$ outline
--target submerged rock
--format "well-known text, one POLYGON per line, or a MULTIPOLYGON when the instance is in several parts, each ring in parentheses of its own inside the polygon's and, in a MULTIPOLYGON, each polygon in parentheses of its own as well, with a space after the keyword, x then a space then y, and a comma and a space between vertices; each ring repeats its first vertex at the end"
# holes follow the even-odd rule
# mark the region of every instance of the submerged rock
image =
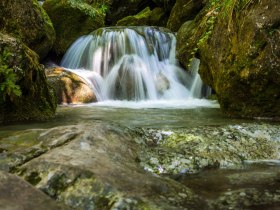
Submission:
POLYGON ((26 46, 16 39, 6 34, 0 33, 0 82, 1 86, 0 91, 0 105, 1 111, 0 118, 0 122, 24 121, 29 120, 44 120, 54 116, 56 107, 56 103, 54 95, 51 88, 47 84, 43 68, 39 63, 37 54, 35 53, 26 46))
POLYGON ((23 1, 13 0, 1 0, 0 5, 0 31, 3 31, 19 39, 31 49, 39 55, 41 59, 45 58, 48 53, 51 49, 53 45, 55 38, 55 32, 52 24, 48 16, 44 10, 39 5, 37 0, 27 0, 23 1))
POLYGON ((65 69, 57 67, 58 68, 53 68, 46 70, 47 79, 49 84, 55 89, 57 97, 57 101, 59 104, 66 103, 70 103, 74 104, 81 103, 85 103, 96 102, 97 100, 92 88, 90 86, 85 80, 73 72, 67 71, 65 69))
POLYGON ((50 17, 55 29, 56 33, 56 38, 54 48, 55 53, 59 55, 64 54, 70 45, 78 38, 83 35, 86 35, 98 28, 103 27, 105 23, 105 12, 102 8, 102 4, 97 4, 99 3, 83 0, 68 0, 64 1, 56 0, 46 0, 43 5, 43 7, 46 11, 50 17))
POLYGON ((280 76, 279 72, 280 68, 280 31, 279 27, 280 15, 280 5, 278 0, 262 0, 258 1, 239 1, 227 6, 220 2, 205 8, 192 23, 183 25, 178 32, 178 58, 186 67, 191 57, 196 54, 201 59, 200 74, 204 82, 212 87, 215 91, 222 109, 227 115, 246 117, 262 117, 279 118, 280 114, 280 110, 279 106, 280 102, 280 76))
POLYGON ((70 210, 70 208, 53 200, 46 195, 41 191, 37 189, 25 181, 14 175, 3 172, 0 169, 0 209, 24 210, 26 209, 31 210, 48 210, 52 209, 61 210, 70 210))

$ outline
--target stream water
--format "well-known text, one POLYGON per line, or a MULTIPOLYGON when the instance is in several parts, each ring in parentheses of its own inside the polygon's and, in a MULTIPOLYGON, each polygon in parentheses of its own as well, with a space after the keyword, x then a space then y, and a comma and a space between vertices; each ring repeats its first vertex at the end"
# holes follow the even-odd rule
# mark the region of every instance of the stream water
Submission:
MULTIPOLYGON (((79 105, 63 105, 58 107, 56 116, 51 120, 44 122, 35 122, 4 125, 0 127, 0 144, 8 138, 11 140, 22 135, 23 142, 27 138, 36 138, 38 134, 37 129, 44 129, 67 125, 75 125, 83 122, 94 122, 113 123, 134 129, 139 127, 143 128, 164 129, 181 129, 200 126, 211 126, 238 125, 244 123, 250 123, 254 121, 229 118, 222 114, 216 101, 202 99, 208 94, 197 73, 199 61, 194 59, 192 74, 187 75, 178 65, 175 58, 175 42, 174 35, 154 28, 127 29, 119 28, 113 32, 110 28, 97 31, 90 35, 81 38, 74 43, 64 58, 61 65, 82 76, 90 83, 98 98, 98 103, 79 105)), ((268 189, 275 190, 280 189, 280 169, 278 160, 270 162, 264 162, 260 164, 248 164, 235 169, 206 170, 196 174, 187 174, 173 178, 207 199, 216 199, 223 194, 230 196, 237 191, 246 188, 268 189)), ((243 195, 243 191, 238 193, 243 195)))

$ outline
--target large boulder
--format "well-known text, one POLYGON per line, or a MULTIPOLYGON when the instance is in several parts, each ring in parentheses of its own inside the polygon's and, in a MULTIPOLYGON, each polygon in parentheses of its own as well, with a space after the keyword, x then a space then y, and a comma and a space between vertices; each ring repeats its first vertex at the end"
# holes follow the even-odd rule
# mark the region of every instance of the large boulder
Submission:
MULTIPOLYGON (((80 121, 77 125, 61 126, 46 130, 41 130, 37 140, 37 144, 29 148, 35 156, 17 166, 18 173, 26 180, 31 183, 51 197, 63 202, 74 209, 163 209, 208 209, 206 202, 196 195, 190 189, 185 187, 173 180, 168 178, 157 176, 144 170, 139 164, 139 152, 142 151, 139 137, 129 129, 115 124, 97 123, 84 123, 80 121)), ((22 157, 28 155, 28 149, 18 149, 10 159, 6 158, 0 163, 0 167, 6 160, 9 161, 17 159, 17 164, 21 158, 13 158, 19 155, 22 157)), ((10 154, 8 150, 6 154, 10 154)))
POLYGON ((25 45, 16 39, 6 34, 0 33, 0 105, 1 111, 0 118, 0 122, 7 121, 39 120, 48 119, 54 115, 56 107, 56 101, 51 89, 49 87, 46 82, 43 66, 39 64, 38 55, 31 50, 25 45))
POLYGON ((23 1, 13 0, 1 0, 0 5, 0 30, 12 35, 17 38, 24 42, 28 47, 37 53, 42 60, 46 56, 51 49, 53 45, 55 38, 55 32, 51 22, 48 16, 39 4, 37 0, 27 0, 23 1))
POLYGON ((258 1, 235 2, 235 4, 226 6, 221 2, 203 11, 193 22, 184 24, 180 29, 178 33, 178 58, 186 67, 193 55, 199 56, 201 60, 200 74, 204 82, 211 86, 215 91, 222 109, 226 113, 233 116, 250 117, 270 117, 279 118, 280 114, 280 31, 279 23, 280 21, 280 5, 278 0, 262 0, 258 1))
POLYGON ((56 39, 54 47, 54 50, 57 55, 61 55, 65 53, 69 46, 78 38, 83 35, 86 35, 98 28, 103 27, 105 23, 105 8, 107 4, 101 4, 96 1, 76 0, 67 0, 63 1, 59 0, 46 0, 43 5, 43 7, 47 12, 50 17, 55 29, 56 33, 56 39))
POLYGON ((178 31, 178 30, 184 22, 194 19, 195 17, 205 4, 205 0, 195 0, 197 1, 189 0, 177 0, 171 11, 167 24, 167 28, 168 28, 173 31, 178 31))
POLYGON ((58 68, 50 68, 46 70, 47 79, 49 84, 55 89, 57 97, 57 101, 59 104, 64 103, 71 103, 75 104, 80 103, 85 103, 96 102, 97 100, 92 88, 90 87, 89 83, 79 76, 73 72, 67 71, 65 69, 57 67, 58 68))

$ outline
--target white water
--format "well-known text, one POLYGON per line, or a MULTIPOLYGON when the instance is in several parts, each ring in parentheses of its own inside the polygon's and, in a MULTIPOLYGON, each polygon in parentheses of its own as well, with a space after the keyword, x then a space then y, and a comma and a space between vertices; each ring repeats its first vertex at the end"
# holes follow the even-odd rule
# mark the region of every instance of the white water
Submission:
MULTIPOLYGON (((117 105, 121 101, 145 101, 142 105, 147 103, 152 105, 166 104, 166 101, 172 101, 177 104, 194 106, 192 105, 198 101, 193 98, 202 98, 202 82, 198 74, 199 61, 192 65, 192 73, 188 75, 183 69, 178 66, 175 56, 176 39, 172 33, 166 32, 162 29, 151 27, 142 27, 122 28, 119 27, 115 28, 104 28, 96 31, 89 35, 80 38, 69 48, 60 65, 84 78, 91 86, 100 104, 104 104, 104 101, 117 105)), ((204 104, 205 100, 198 102, 204 104)), ((212 105, 209 101, 208 106, 212 105)))

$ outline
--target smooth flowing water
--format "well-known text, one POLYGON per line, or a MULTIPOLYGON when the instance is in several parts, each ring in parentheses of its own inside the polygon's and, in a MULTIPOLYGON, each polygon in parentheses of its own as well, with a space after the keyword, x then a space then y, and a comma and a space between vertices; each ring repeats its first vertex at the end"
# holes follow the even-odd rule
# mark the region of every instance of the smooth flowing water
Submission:
POLYGON ((98 100, 98 101, 115 100, 128 100, 132 101, 155 100, 167 100, 197 98, 201 98, 207 94, 198 73, 199 59, 194 59, 188 74, 180 67, 175 57, 176 39, 174 35, 163 28, 149 27, 131 27, 127 28, 119 27, 105 28, 96 30, 92 34, 79 38, 68 50, 61 62, 61 66, 83 77, 91 86, 98 100))

